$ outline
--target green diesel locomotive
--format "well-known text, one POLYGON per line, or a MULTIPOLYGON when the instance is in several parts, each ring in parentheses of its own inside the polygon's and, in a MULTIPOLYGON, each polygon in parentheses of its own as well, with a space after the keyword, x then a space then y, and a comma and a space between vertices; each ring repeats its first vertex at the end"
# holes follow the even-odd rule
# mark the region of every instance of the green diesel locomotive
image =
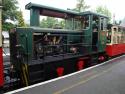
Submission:
POLYGON ((26 86, 43 81, 47 80, 64 75, 80 70, 99 63, 107 59, 105 50, 107 39, 107 29, 108 17, 95 13, 88 11, 79 13, 68 10, 64 10, 46 6, 40 5, 38 4, 30 3, 26 5, 26 9, 30 10, 30 27, 18 27, 10 31, 10 52, 11 62, 13 66, 14 70, 16 70, 15 74, 22 86, 26 86), (64 28, 56 26, 57 27, 49 28, 41 28, 39 27, 40 15, 64 19, 65 24, 64 28))

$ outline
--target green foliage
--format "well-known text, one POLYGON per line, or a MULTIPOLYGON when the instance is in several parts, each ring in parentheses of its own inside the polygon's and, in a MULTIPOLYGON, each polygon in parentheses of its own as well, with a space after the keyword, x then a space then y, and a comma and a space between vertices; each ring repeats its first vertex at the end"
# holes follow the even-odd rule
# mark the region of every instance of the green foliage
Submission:
POLYGON ((31 27, 29 26, 31 25, 26 23, 25 26, 27 27, 31 27))
POLYGON ((2 22, 6 23, 5 22, 6 19, 10 19, 14 21, 16 18, 17 20, 17 11, 18 7, 17 6, 18 2, 15 0, 3 0, 2 4, 3 2, 3 9, 2 18, 2 22))
POLYGON ((111 19, 111 13, 108 9, 107 7, 99 6, 96 8, 96 12, 107 16, 109 17, 109 22, 111 19))
POLYGON ((84 0, 77 0, 77 2, 78 2, 76 6, 76 10, 79 12, 82 12, 91 7, 87 5, 86 4, 84 0))
POLYGON ((11 23, 6 22, 7 19, 9 19, 13 21, 18 21, 19 22, 19 26, 24 26, 24 21, 22 16, 22 12, 20 11, 18 11, 18 5, 17 7, 18 3, 17 0, 3 0, 2 4, 3 6, 2 11, 3 9, 2 16, 2 21, 3 25, 2 26, 3 30, 7 30, 7 31, 14 27, 16 27, 11 23))
POLYGON ((17 17, 17 15, 16 17, 18 7, 16 5, 19 3, 15 0, 3 0, 2 3, 3 6, 2 11, 3 9, 2 16, 2 24, 3 22, 2 29, 6 31, 7 31, 12 28, 15 26, 11 23, 4 22, 8 19, 10 19, 14 21, 17 17))
POLYGON ((2 25, 2 29, 5 31, 8 31, 13 28, 14 28, 14 25, 11 23, 5 23, 2 25))
POLYGON ((58 26, 56 25, 62 25, 63 23, 58 21, 58 20, 52 17, 46 17, 48 18, 43 18, 41 22, 40 23, 40 27, 45 28, 54 28, 58 26))
POLYGON ((48 28, 48 24, 47 19, 43 18, 41 22, 40 23, 40 27, 44 28, 48 28))
POLYGON ((87 6, 84 0, 77 0, 76 8, 72 9, 71 10, 79 12, 83 12, 87 9, 91 7, 88 5, 87 6))
POLYGON ((64 29, 65 27, 65 20, 61 20, 59 23, 59 26, 64 29))
POLYGON ((17 15, 18 27, 25 27, 27 25, 25 25, 22 13, 22 11, 18 11, 20 12, 17 12, 17 15))

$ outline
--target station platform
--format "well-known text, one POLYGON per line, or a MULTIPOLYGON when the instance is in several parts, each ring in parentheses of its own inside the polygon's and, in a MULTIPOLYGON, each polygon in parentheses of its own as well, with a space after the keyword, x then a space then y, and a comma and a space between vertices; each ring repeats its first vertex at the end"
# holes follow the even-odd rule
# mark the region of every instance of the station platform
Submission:
POLYGON ((74 73, 61 77, 48 81, 40 83, 27 87, 21 89, 6 93, 4 94, 125 94, 125 56, 121 56, 114 59, 110 60, 98 65, 82 70, 78 72, 74 73))

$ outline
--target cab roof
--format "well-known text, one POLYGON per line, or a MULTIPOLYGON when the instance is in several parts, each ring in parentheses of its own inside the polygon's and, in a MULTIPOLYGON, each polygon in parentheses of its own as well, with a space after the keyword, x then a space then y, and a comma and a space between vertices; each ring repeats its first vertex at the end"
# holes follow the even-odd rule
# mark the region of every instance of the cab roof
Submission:
POLYGON ((69 10, 65 10, 56 8, 43 5, 31 3, 32 2, 29 3, 24 7, 29 10, 32 9, 38 9, 40 11, 40 15, 49 16, 53 17, 66 18, 67 16, 71 16, 69 17, 73 16, 77 16, 78 14, 78 12, 73 11, 69 10))
POLYGON ((65 10, 61 9, 48 6, 38 4, 32 3, 31 2, 29 3, 24 7, 29 10, 32 9, 36 9, 40 11, 40 15, 54 17, 64 18, 78 16, 88 15, 86 14, 90 15, 93 14, 91 15, 96 15, 102 17, 109 18, 107 16, 97 13, 89 11, 81 12, 77 12, 69 10, 65 10))
POLYGON ((86 14, 96 15, 102 17, 108 18, 109 17, 102 14, 97 13, 90 11, 87 11, 79 13, 81 15, 88 15, 86 14))

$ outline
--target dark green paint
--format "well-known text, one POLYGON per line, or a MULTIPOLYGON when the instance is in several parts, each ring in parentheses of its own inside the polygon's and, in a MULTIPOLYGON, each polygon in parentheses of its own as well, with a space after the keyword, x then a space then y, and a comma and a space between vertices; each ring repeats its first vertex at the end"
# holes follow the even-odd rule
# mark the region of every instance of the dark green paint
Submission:
POLYGON ((40 11, 37 9, 30 9, 30 26, 39 26, 40 22, 39 23, 40 19, 40 11))

